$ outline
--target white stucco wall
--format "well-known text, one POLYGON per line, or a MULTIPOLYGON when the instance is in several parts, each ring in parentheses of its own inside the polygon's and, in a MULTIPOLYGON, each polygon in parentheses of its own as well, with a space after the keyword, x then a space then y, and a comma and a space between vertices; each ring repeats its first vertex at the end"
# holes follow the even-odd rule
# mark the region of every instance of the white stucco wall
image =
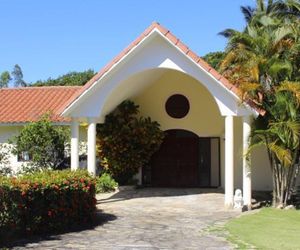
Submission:
MULTIPOLYGON (((149 116, 154 120, 159 122, 163 130, 174 129, 185 129, 193 132, 202 137, 220 137, 221 161, 221 186, 224 187, 224 157, 224 134, 225 130, 224 126, 225 122, 224 118, 220 114, 215 101, 210 94, 207 89, 196 80, 187 75, 174 71, 169 71, 159 79, 155 81, 147 88, 131 99, 140 106, 141 115, 145 116, 149 116), (175 119, 170 117, 165 111, 165 102, 172 94, 183 94, 189 99, 190 105, 190 111, 187 116, 181 119, 175 119)), ((262 149, 253 151, 252 170, 252 186, 253 190, 271 190, 272 186, 267 156, 265 150, 262 149)), ((235 170, 234 174, 235 188, 242 188, 242 157, 243 153, 242 142, 242 117, 234 117, 234 166, 235 170)))
MULTIPOLYGON (((14 136, 18 135, 19 132, 22 128, 22 126, 0 126, 0 143, 7 144, 8 146, 8 140, 12 138, 14 136)), ((18 162, 17 160, 17 156, 12 154, 11 154, 9 158, 10 164, 11 168, 12 166, 13 171, 18 171, 22 164, 22 162, 18 162)))
MULTIPOLYGON (((196 80, 189 76, 180 72, 168 70, 164 72, 156 77, 152 77, 153 81, 147 84, 147 88, 142 88, 129 98, 140 105, 140 111, 143 116, 149 116, 160 123, 163 130, 174 129, 185 129, 193 132, 201 137, 220 137, 221 165, 221 186, 224 187, 224 151, 224 130, 224 117, 222 117, 214 99, 205 87, 196 80), (172 94, 183 94, 189 99, 190 105, 190 110, 187 116, 181 119, 175 119, 170 117, 165 111, 165 102, 172 94)), ((272 185, 267 155, 264 149, 257 149, 252 155, 252 186, 253 190, 270 190, 272 185)), ((242 119, 239 117, 234 117, 234 148, 235 188, 242 188, 242 119)), ((22 127, 20 126, 0 126, 0 143, 6 143, 8 139, 17 134, 22 127)), ((87 135, 86 126, 81 126, 80 131, 81 153, 86 152, 86 141, 87 135)), ((12 155, 10 159, 12 167, 16 170, 21 166, 22 162, 17 162, 17 157, 12 155)), ((140 81, 143 81, 143 77, 139 77, 140 81)))
MULTIPOLYGON (((8 140, 19 134, 19 133, 23 127, 24 126, 18 126, 14 125, 8 126, 1 126, 0 124, 0 144, 4 144, 9 145, 8 140)), ((87 140, 87 131, 86 126, 80 126, 79 132, 80 138, 79 136, 80 148, 79 154, 86 154, 87 150, 86 142, 87 140)), ((19 170, 22 165, 22 164, 26 164, 26 162, 18 161, 16 155, 10 154, 9 161, 10 161, 10 165, 13 171, 16 172, 19 170)), ((81 165, 86 168, 86 163, 82 162, 81 165)))

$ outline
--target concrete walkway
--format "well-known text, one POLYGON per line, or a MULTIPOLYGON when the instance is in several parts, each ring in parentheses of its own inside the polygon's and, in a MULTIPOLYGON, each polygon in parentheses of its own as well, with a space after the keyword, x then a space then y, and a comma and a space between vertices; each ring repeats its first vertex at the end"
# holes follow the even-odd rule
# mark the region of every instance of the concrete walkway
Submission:
POLYGON ((215 192, 217 190, 189 189, 164 189, 149 188, 143 189, 116 192, 116 193, 98 195, 98 208, 103 212, 99 215, 103 223, 92 229, 76 232, 68 233, 56 236, 50 239, 46 239, 17 246, 13 249, 85 249, 117 250, 138 249, 142 250, 155 249, 229 249, 233 248, 224 239, 216 237, 213 233, 204 233, 206 228, 214 223, 227 220, 239 214, 238 212, 232 211, 225 211, 223 206, 224 198, 223 194, 215 192))

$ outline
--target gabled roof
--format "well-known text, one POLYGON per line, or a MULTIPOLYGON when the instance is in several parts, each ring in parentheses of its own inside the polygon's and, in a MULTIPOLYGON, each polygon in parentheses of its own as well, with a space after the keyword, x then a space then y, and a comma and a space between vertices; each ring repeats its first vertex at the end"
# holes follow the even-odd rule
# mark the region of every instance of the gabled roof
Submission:
POLYGON ((56 87, 52 87, 37 87, 15 88, 8 88, 0 89, 0 123, 21 123, 35 121, 39 119, 42 115, 48 112, 52 114, 50 118, 54 122, 67 122, 70 120, 59 115, 59 110, 66 105, 65 104, 74 93, 82 87, 64 86, 56 87))
MULTIPOLYGON (((112 60, 103 68, 91 79, 66 102, 64 109, 60 111, 62 112, 66 109, 75 101, 86 91, 95 83, 107 72, 125 56, 139 44, 144 38, 148 37, 153 30, 156 29, 167 39, 172 43, 188 57, 194 61, 197 64, 228 89, 236 95, 239 96, 239 92, 237 87, 231 83, 223 76, 212 67, 199 56, 190 49, 172 33, 157 22, 153 22, 143 33, 126 48, 112 60)), ((259 114, 264 115, 265 111, 256 106, 254 102, 250 100, 247 100, 247 104, 257 111, 259 114)))

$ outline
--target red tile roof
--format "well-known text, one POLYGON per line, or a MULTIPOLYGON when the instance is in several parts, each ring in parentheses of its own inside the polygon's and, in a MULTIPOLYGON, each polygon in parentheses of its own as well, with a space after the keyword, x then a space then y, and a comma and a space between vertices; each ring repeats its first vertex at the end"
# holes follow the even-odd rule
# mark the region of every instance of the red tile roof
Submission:
MULTIPOLYGON (((159 30, 164 36, 191 59, 201 67, 209 73, 217 80, 227 88, 238 96, 239 94, 237 87, 232 84, 199 56, 191 50, 173 34, 168 30, 156 22, 153 22, 143 33, 126 48, 112 60, 103 68, 91 79, 84 85, 82 89, 81 89, 70 98, 66 104, 65 108, 71 105, 74 101, 80 97, 80 95, 88 89, 108 71, 136 46, 155 29, 159 30)), ((250 100, 247 100, 247 104, 248 104, 258 112, 259 114, 264 115, 265 111, 256 106, 254 102, 250 100)))
POLYGON ((82 87, 64 86, 56 87, 37 87, 15 88, 10 88, 0 89, 0 123, 22 123, 26 122, 35 121, 39 119, 44 113, 50 112, 52 114, 50 119, 54 122, 67 122, 70 120, 67 118, 63 118, 59 112, 72 95, 82 87))

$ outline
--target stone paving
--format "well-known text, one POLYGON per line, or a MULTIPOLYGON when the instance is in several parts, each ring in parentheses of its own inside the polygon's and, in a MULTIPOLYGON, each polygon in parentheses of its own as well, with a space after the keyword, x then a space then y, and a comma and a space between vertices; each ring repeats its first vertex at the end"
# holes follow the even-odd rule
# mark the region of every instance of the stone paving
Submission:
POLYGON ((222 238, 218 237, 212 233, 205 231, 208 226, 227 220, 240 214, 235 211, 226 211, 223 204, 224 200, 224 195, 213 190, 193 189, 167 189, 148 188, 142 189, 122 191, 109 194, 102 194, 97 196, 98 202, 98 208, 102 211, 99 215, 102 222, 94 228, 76 232, 72 232, 30 242, 23 242, 12 249, 79 249, 122 250, 187 249, 232 249, 232 246, 222 238))

